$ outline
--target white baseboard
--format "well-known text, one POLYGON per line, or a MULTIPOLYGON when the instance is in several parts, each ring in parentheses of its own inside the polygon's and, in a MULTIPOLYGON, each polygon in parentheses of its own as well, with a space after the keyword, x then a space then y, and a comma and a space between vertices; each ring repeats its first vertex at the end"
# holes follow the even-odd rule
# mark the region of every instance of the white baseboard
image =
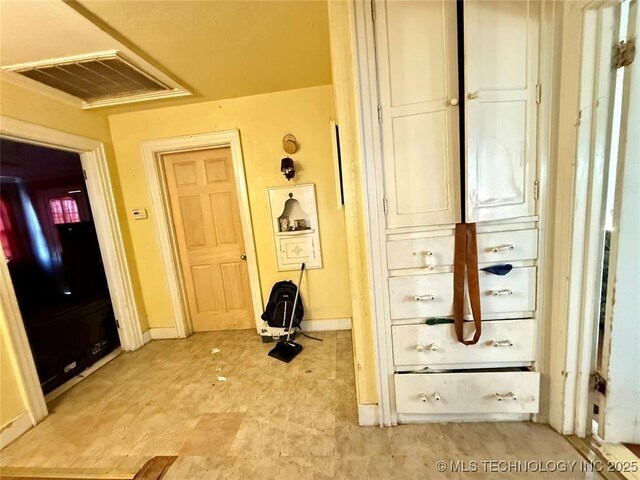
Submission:
POLYGON ((379 417, 379 408, 377 404, 358 404, 358 418, 360 426, 380 426, 379 417))
POLYGON ((176 327, 165 327, 163 328, 152 328, 148 331, 150 331, 151 338, 155 340, 162 339, 174 339, 178 338, 176 327))
POLYGON ((152 340, 151 331, 149 328, 148 330, 144 331, 142 335, 143 337, 143 342, 145 345, 151 341, 152 340))
POLYGON ((5 447, 25 433, 34 426, 31 417, 28 412, 25 411, 1 428, 0 433, 0 449, 5 447))
POLYGON ((303 320, 301 323, 301 327, 303 331, 308 332, 333 331, 342 330, 351 330, 351 318, 335 318, 337 319, 309 320, 303 320))

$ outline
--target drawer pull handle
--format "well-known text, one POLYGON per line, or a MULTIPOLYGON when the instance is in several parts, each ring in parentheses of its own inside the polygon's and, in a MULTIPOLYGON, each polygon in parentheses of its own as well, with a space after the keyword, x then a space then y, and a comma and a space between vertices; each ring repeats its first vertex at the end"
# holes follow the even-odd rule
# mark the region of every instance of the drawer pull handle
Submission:
POLYGON ((502 289, 500 290, 491 290, 490 292, 492 296, 499 296, 512 295, 513 293, 514 292, 510 289, 502 289))
POLYGON ((497 253, 501 251, 510 251, 514 250, 514 245, 512 244, 508 244, 504 245, 498 246, 488 249, 493 253, 497 253))
POLYGON ((421 302, 422 301, 433 301, 435 300, 435 296, 431 294, 428 294, 424 295, 415 295, 414 297, 415 301, 421 302))
POLYGON ((511 392, 504 394, 494 393, 494 397, 497 401, 510 400, 516 401, 517 397, 515 393, 511 392))
POLYGON ((433 343, 429 345, 424 345, 420 344, 416 345, 416 349, 418 352, 422 352, 426 350, 431 351, 438 351, 439 347, 434 343, 433 343))
POLYGON ((490 342, 491 346, 495 348, 498 347, 513 347, 513 345, 514 345, 512 341, 508 339, 504 340, 493 340, 490 342))
POLYGON ((424 393, 420 393, 419 396, 420 400, 424 403, 426 403, 428 400, 430 396, 433 400, 438 401, 440 400, 440 396, 438 392, 435 392, 429 396, 428 395, 424 393))
POLYGON ((434 265, 432 263, 433 256, 433 252, 429 250, 425 250, 425 251, 418 252, 414 252, 414 255, 420 255, 420 254, 424 256, 424 266, 421 268, 427 268, 428 270, 432 270, 434 269, 434 265))

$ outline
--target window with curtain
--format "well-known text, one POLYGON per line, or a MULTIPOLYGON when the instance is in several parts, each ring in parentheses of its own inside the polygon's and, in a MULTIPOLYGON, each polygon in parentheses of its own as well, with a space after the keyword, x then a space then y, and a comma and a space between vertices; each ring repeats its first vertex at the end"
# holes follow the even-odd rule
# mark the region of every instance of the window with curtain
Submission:
POLYGON ((77 203, 75 199, 71 197, 57 197, 49 199, 49 204, 52 217, 55 224, 76 223, 81 221, 77 203))
POLYGON ((18 253, 15 242, 13 227, 10 212, 10 206, 6 198, 0 198, 0 241, 4 254, 7 259, 15 258, 18 253))

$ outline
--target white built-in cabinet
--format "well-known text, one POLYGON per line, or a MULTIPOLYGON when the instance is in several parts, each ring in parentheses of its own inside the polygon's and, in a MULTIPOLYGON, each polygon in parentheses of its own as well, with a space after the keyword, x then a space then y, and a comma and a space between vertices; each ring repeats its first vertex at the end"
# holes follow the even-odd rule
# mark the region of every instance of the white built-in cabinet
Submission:
MULTIPOLYGON (((539 286, 538 240, 539 236, 537 134, 540 99, 540 3, 532 0, 465 0, 462 18, 454 0, 423 0, 419 1, 373 0, 371 13, 375 66, 373 117, 377 116, 381 161, 376 168, 383 188, 378 190, 384 209, 381 236, 384 245, 382 258, 385 335, 379 335, 379 347, 391 361, 388 384, 382 388, 391 404, 392 423, 399 422, 483 419, 526 419, 538 411, 539 377, 536 366, 538 328, 537 302, 539 286), (480 271, 483 335, 477 345, 465 346, 456 341, 453 324, 445 322, 453 315, 454 224, 463 221, 477 223, 479 268, 508 262, 514 268, 504 277, 480 271), (464 29, 464 49, 458 47, 460 26, 464 29), (460 85, 459 65, 464 70, 464 85, 460 85)), ((472 320, 467 298, 464 318, 472 320)), ((473 323, 464 327, 468 335, 473 335, 473 323)))

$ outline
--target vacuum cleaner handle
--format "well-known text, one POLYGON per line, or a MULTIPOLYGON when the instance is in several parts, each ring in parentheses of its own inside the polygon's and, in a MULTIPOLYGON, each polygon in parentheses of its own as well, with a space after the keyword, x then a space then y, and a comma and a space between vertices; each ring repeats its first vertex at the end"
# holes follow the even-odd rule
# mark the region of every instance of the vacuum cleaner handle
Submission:
POLYGON ((305 263, 302 263, 300 272, 299 281, 297 286, 296 293, 295 297, 288 330, 287 339, 286 341, 289 341, 296 310, 299 294, 300 289, 304 271, 305 269, 305 263))

